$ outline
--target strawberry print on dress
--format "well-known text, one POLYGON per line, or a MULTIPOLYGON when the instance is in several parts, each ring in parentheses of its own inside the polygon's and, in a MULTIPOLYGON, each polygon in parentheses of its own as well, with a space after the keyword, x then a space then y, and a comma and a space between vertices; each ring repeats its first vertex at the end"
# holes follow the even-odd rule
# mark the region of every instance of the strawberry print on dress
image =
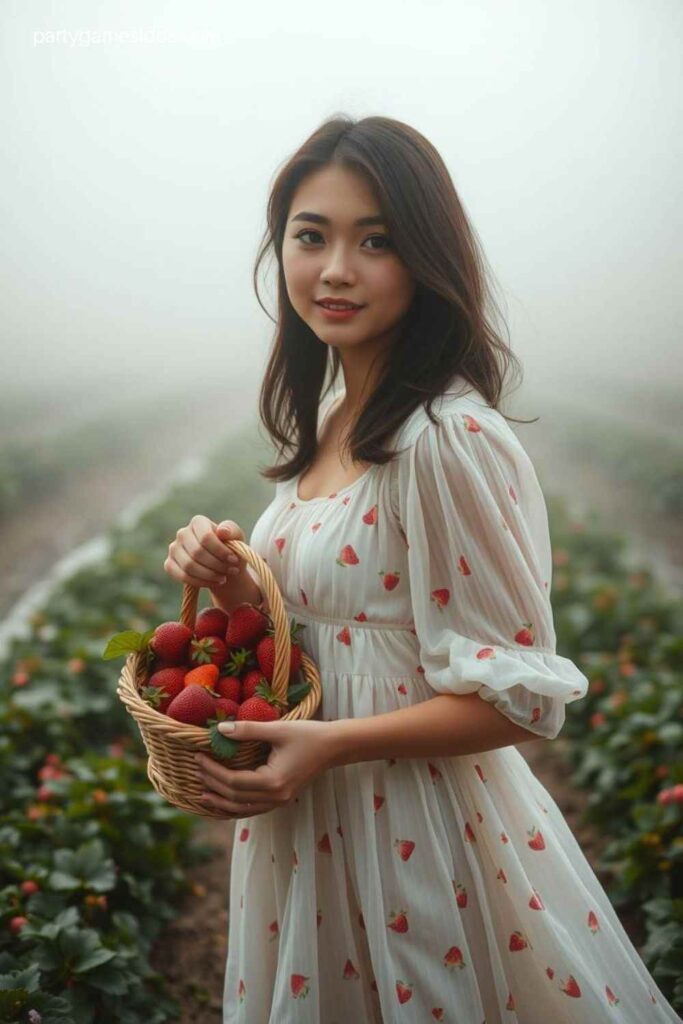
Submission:
MULTIPOLYGON (((287 806, 237 822, 231 858, 229 931, 222 1024, 347 1024, 419 1024, 432 1020, 463 1024, 645 1024, 675 1024, 679 1019, 647 971, 560 811, 515 745, 472 755, 415 759, 391 758, 336 767, 320 775, 287 806)), ((389 712, 444 694, 477 693, 511 720, 548 739, 561 733, 567 704, 586 696, 588 681, 572 661, 557 654, 550 599, 551 551, 545 502, 533 466, 508 422, 460 377, 433 407, 438 424, 419 406, 392 439, 398 460, 370 470, 333 494, 300 501, 295 480, 277 484, 274 498, 253 527, 249 543, 267 561, 282 592, 289 618, 302 624, 301 646, 320 668, 322 687, 321 719, 357 718, 389 712)), ((331 406, 323 399, 320 422, 331 406)))

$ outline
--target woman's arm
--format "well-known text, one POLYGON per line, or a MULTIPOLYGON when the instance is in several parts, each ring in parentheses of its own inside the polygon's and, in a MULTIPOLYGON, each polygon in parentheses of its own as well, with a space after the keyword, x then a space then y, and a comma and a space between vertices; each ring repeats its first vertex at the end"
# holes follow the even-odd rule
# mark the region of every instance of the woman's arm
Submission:
POLYGON ((460 695, 441 694, 414 705, 374 716, 330 721, 331 766, 389 758, 449 757, 476 753, 542 738, 538 735, 512 722, 492 705, 474 693, 460 695))

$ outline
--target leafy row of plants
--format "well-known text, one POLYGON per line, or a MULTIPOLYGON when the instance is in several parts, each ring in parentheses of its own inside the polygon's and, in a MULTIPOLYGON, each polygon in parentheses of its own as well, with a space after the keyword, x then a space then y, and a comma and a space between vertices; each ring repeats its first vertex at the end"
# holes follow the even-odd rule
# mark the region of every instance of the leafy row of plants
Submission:
MULTIPOLYGON (((113 528, 111 557, 67 580, 33 619, 30 637, 15 641, 0 669, 0 1020, 6 1024, 90 1024, 137 1024, 177 1019, 179 1007, 167 996, 164 979, 150 968, 150 949, 190 889, 186 871, 209 853, 192 838, 197 819, 175 810, 153 791, 147 779, 145 753, 137 729, 114 692, 121 664, 101 660, 107 638, 125 628, 143 631, 178 615, 181 591, 161 570, 169 543, 178 528, 200 510, 215 520, 232 517, 246 532, 272 493, 253 468, 266 454, 250 432, 218 449, 203 480, 179 487, 132 528, 113 528)), ((562 504, 550 503, 555 564, 552 591, 560 651, 575 660, 593 682, 587 698, 569 706, 563 738, 569 738, 575 784, 591 788, 590 816, 613 839, 605 860, 614 869, 615 887, 610 894, 616 905, 644 904, 648 916, 647 964, 672 1004, 679 1006, 683 942, 681 878, 680 803, 659 797, 683 782, 681 758, 681 606, 661 592, 648 573, 628 566, 624 540, 567 519, 562 504)))
POLYGON ((574 785, 589 792, 585 818, 611 839, 597 865, 613 878, 606 890, 617 909, 643 911, 647 940, 642 952, 646 964, 675 1009, 683 1008, 683 674, 683 602, 667 593, 649 571, 630 564, 626 537, 599 529, 593 516, 583 523, 571 522, 560 502, 549 502, 552 525, 554 570, 551 595, 560 650, 575 661, 591 682, 586 698, 570 706, 562 735, 574 785))
POLYGON ((114 527, 111 532, 111 553, 107 560, 81 570, 55 590, 45 608, 32 616, 30 637, 14 640, 0 668, 0 1023, 29 1024, 155 1024, 179 1018, 180 1005, 168 995, 165 979, 150 967, 150 951, 166 924, 176 917, 183 898, 201 899, 205 892, 187 882, 188 869, 213 853, 192 835, 199 820, 170 806, 152 788, 146 775, 146 755, 138 730, 115 693, 121 663, 101 658, 109 637, 123 629, 146 630, 178 616, 182 591, 162 570, 168 547, 178 528, 200 511, 216 520, 230 515, 247 531, 271 490, 254 472, 254 437, 250 434, 217 451, 202 482, 178 486, 167 500, 145 514, 133 528, 114 527), (235 465, 236 448, 245 462, 235 465))

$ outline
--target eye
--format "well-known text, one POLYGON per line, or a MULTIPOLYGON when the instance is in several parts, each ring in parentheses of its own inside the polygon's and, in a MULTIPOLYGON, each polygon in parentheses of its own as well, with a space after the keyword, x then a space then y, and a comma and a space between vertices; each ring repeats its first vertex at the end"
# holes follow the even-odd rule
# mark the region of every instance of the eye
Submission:
POLYGON ((381 234, 376 234, 369 237, 366 241, 373 239, 379 239, 388 244, 379 248, 390 248, 392 244, 388 236, 381 234))
MULTIPOLYGON (((388 236, 381 234, 374 234, 365 239, 365 241, 369 241, 372 239, 379 239, 387 244, 384 246, 380 246, 379 248, 371 247, 373 251, 380 251, 385 248, 390 248, 392 244, 388 236)), ((305 229, 293 237, 301 240, 305 246, 316 243, 305 242, 303 238, 304 235, 317 235, 322 237, 318 231, 314 229, 305 229)))

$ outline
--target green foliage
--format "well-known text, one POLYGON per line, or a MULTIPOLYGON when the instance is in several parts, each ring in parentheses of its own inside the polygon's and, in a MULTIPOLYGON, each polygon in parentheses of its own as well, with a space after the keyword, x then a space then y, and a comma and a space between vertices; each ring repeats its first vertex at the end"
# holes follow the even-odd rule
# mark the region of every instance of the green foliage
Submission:
POLYGON ((177 916, 179 904, 191 893, 186 870, 206 858, 207 849, 192 839, 198 819, 171 806, 152 789, 146 773, 146 752, 136 726, 115 692, 122 661, 103 659, 106 639, 123 628, 136 636, 142 650, 157 623, 178 618, 182 590, 162 570, 169 543, 179 526, 200 511, 216 520, 232 517, 247 531, 252 517, 267 501, 269 489, 253 470, 258 445, 249 437, 239 446, 242 478, 231 456, 235 443, 216 453, 204 482, 181 486, 133 527, 116 526, 111 532, 111 553, 106 561, 78 572, 53 592, 46 607, 32 617, 30 636, 14 640, 0 668, 0 1024, 50 1024, 155 1024, 178 1019, 179 1006, 166 995, 165 979, 150 967, 149 954, 162 929, 177 916), (28 920, 17 932, 10 925, 16 917, 28 920))
POLYGON ((568 706, 563 734, 573 784, 590 792, 585 818, 611 839, 597 866, 612 877, 607 892, 616 908, 633 909, 646 905, 658 910, 645 918, 648 937, 643 956, 650 971, 676 1010, 682 1010, 683 938, 680 904, 683 894, 683 789, 673 790, 683 782, 683 603, 665 593, 649 571, 630 566, 625 538, 570 521, 561 502, 550 505, 555 569, 551 591, 559 652, 575 661, 591 682, 587 697, 568 706), (661 931, 667 935, 666 947, 656 939, 661 931), (671 795, 665 804, 658 795, 664 791, 671 795), (680 982, 673 984, 672 967, 680 982))

